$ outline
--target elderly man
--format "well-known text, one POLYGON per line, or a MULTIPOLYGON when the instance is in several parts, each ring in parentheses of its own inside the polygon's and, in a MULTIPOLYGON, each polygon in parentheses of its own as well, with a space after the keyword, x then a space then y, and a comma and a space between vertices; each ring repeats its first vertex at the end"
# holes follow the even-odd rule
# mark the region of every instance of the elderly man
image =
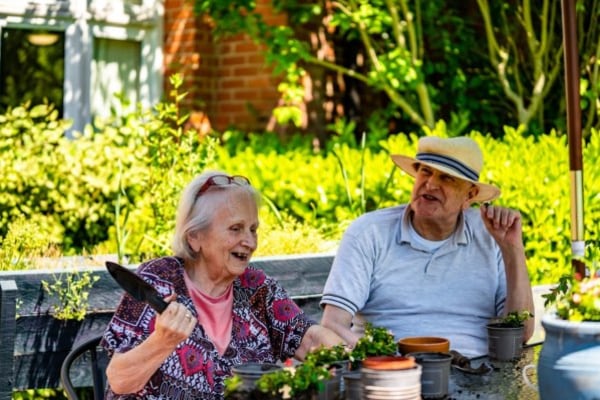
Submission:
MULTIPOLYGON (((526 266, 520 212, 502 207, 483 205, 477 209, 472 204, 491 201, 501 194, 496 186, 479 182, 479 174, 483 165, 483 156, 476 142, 467 137, 441 138, 431 136, 420 138, 416 158, 400 155, 392 155, 393 162, 404 171, 415 178, 410 203, 367 213, 353 222, 344 234, 325 287, 321 303, 324 308, 321 324, 333 330, 352 346, 361 335, 365 322, 389 328, 397 338, 421 335, 447 337, 452 348, 470 357, 488 353, 486 325, 491 318, 513 311, 534 310, 531 286, 526 266)), ((524 341, 533 334, 533 320, 526 321, 524 341)))

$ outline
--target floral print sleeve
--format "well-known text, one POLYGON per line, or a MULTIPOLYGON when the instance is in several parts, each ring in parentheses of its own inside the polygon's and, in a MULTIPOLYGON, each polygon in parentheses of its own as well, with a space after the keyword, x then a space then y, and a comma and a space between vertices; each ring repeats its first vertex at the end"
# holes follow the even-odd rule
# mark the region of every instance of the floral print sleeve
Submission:
MULTIPOLYGON (((189 338, 180 344, 177 348, 164 362, 141 391, 133 394, 117 395, 108 388, 106 399, 166 399, 170 398, 215 400, 223 398, 224 380, 231 375, 232 366, 245 362, 271 362, 282 361, 292 357, 298 348, 307 329, 317 322, 309 319, 275 280, 265 275, 263 271, 249 267, 233 284, 232 336, 230 344, 221 356, 199 322, 189 338)), ((102 344, 111 356, 116 352, 125 352, 138 345, 153 332, 156 313, 149 307, 125 294, 104 334, 102 344)), ((138 273, 164 296, 176 292, 178 301, 187 307, 193 315, 198 316, 196 309, 184 283, 182 259, 165 257, 153 260, 140 266, 138 273)))
MULTIPOLYGON (((104 335, 103 344, 111 356, 115 352, 124 352, 136 346, 148 337, 154 329, 154 324, 156 316, 156 312, 149 306, 136 300, 127 294, 124 294, 104 335)), ((177 269, 177 260, 173 258, 157 259, 157 264, 162 265, 158 270, 152 263, 142 264, 138 269, 136 273, 153 286, 159 292, 161 296, 165 297, 174 292, 174 286, 171 277, 161 277, 160 269, 167 267, 177 269)))
POLYGON ((241 303, 239 309, 234 302, 234 310, 238 309, 247 319, 247 323, 258 322, 260 326, 264 326, 264 336, 261 340, 268 341, 275 360, 264 360, 269 361, 284 360, 292 357, 300 345, 303 336, 308 328, 316 323, 308 318, 303 312, 287 294, 285 290, 273 279, 265 275, 262 270, 248 268, 240 279, 240 295, 238 299, 241 303), (246 301, 249 307, 243 306, 246 301))

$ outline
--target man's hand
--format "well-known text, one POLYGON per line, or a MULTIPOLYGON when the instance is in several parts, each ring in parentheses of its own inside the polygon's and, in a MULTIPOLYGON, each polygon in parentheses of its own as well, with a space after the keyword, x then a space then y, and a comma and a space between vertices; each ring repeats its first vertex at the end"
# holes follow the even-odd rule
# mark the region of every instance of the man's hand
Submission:
POLYGON ((521 216, 518 211, 502 207, 494 206, 485 203, 480 209, 482 219, 487 229, 491 235, 496 241, 500 247, 509 246, 522 246, 522 231, 521 216))
MULTIPOLYGON (((526 264, 526 258, 522 238, 522 224, 520 212, 506 208, 487 205, 483 205, 480 209, 482 219, 488 231, 500 247, 505 266, 507 287, 507 295, 504 310, 505 314, 512 311, 521 312, 525 310, 533 314, 535 309, 529 277, 526 264)), ((525 323, 524 341, 528 340, 532 336, 534 329, 534 319, 530 317, 525 323)))

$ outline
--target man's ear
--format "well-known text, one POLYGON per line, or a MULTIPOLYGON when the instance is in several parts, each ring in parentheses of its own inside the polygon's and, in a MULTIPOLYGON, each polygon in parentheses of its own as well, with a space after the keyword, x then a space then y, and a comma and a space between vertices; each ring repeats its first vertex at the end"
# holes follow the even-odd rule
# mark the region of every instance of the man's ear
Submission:
POLYGON ((479 188, 475 185, 473 184, 469 189, 468 193, 467 194, 467 198, 463 206, 463 210, 468 208, 474 203, 474 199, 475 199, 479 192, 479 188))

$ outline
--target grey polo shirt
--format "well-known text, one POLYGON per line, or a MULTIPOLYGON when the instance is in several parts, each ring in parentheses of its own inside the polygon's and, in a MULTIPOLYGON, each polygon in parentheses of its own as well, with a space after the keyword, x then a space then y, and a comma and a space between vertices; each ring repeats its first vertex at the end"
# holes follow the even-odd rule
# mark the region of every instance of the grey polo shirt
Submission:
POLYGON ((487 354, 487 335, 485 325, 491 318, 502 313, 506 296, 506 282, 504 265, 499 248, 484 226, 478 210, 470 208, 464 212, 451 239, 431 253, 413 241, 409 233, 408 209, 405 205, 379 210, 364 214, 353 222, 344 234, 334 260, 330 274, 325 285, 321 305, 331 304, 346 310, 354 316, 354 329, 360 331, 365 321, 390 329, 397 339, 415 335, 442 336, 450 339, 450 347, 468 356, 487 354))

